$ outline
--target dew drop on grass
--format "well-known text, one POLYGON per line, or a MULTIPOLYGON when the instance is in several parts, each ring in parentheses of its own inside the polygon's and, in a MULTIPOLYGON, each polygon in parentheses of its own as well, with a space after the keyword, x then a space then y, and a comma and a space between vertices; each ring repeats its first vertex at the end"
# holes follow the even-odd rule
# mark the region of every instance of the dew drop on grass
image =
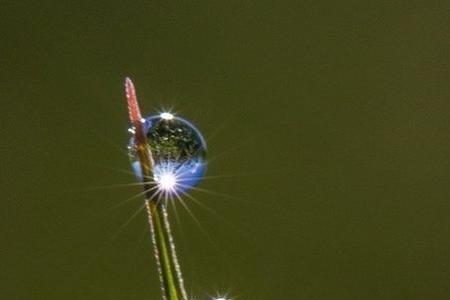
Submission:
MULTIPOLYGON (((149 144, 154 162, 153 172, 154 180, 158 185, 160 189, 172 192, 182 193, 186 192, 196 185, 203 176, 206 170, 206 144, 204 138, 196 127, 186 120, 170 113, 160 113, 162 114, 150 116, 142 120, 143 124, 143 129, 149 144)), ((138 179, 142 181, 142 174, 141 167, 136 150, 134 134, 135 129, 130 126, 129 131, 132 135, 128 146, 128 152, 130 157, 132 168, 138 179)))

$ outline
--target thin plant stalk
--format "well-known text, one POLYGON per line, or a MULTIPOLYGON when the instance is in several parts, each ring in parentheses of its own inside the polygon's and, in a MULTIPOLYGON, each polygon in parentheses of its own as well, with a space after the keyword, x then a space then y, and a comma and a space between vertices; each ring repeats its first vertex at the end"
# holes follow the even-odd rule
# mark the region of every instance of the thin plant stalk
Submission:
POLYGON ((134 127, 135 133, 135 142, 136 152, 139 158, 144 186, 145 196, 145 201, 152 240, 154 253, 160 279, 162 296, 164 300, 187 300, 187 295, 184 287, 184 283, 179 263, 177 258, 175 246, 170 226, 166 205, 163 201, 159 201, 158 192, 153 179, 153 160, 150 148, 142 126, 142 118, 138 104, 134 85, 130 79, 126 78, 125 83, 125 87, 128 104, 129 118, 131 123, 134 127))

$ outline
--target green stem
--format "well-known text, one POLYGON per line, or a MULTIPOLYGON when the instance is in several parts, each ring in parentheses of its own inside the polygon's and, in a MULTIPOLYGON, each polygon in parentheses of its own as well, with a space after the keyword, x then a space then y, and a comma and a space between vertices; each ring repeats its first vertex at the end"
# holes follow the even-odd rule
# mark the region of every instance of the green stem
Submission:
POLYGON ((146 204, 154 249, 154 254, 155 256, 161 283, 161 288, 164 300, 187 300, 187 296, 185 290, 179 263, 176 255, 175 248, 168 218, 167 211, 164 205, 151 200, 146 200, 146 204))
POLYGON ((162 294, 164 300, 187 300, 187 296, 185 290, 182 275, 178 261, 172 236, 167 211, 164 203, 157 198, 155 192, 151 192, 155 189, 153 177, 153 160, 147 137, 143 131, 142 118, 137 100, 135 89, 131 79, 126 78, 125 83, 126 94, 128 103, 129 118, 134 127, 135 133, 134 137, 135 141, 135 149, 139 158, 144 186, 146 204, 151 232, 155 258, 160 278, 162 294))
MULTIPOLYGON (((143 136, 137 146, 137 151, 140 161, 143 178, 145 178, 144 185, 144 189, 146 191, 146 204, 155 257, 161 284, 161 288, 163 300, 187 300, 187 296, 185 291, 184 284, 180 267, 177 257, 175 247, 165 204, 156 197, 154 183, 151 179, 153 178, 153 161, 150 149, 144 137, 143 136)), ((135 130, 141 130, 140 127, 135 130)))

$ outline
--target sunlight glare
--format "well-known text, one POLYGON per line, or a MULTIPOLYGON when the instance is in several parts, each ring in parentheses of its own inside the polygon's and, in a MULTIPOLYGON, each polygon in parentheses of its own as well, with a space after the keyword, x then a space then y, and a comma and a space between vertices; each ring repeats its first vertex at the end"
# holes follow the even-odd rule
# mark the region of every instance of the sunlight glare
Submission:
POLYGON ((174 190, 177 183, 176 177, 173 173, 169 172, 165 172, 167 173, 163 173, 157 181, 157 182, 159 186, 162 190, 171 191, 173 191, 174 190))

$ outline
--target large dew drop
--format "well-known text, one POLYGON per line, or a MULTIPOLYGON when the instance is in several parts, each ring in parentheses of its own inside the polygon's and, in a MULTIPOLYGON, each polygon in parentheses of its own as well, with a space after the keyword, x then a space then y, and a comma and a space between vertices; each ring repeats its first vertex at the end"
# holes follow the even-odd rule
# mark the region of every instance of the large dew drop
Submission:
MULTIPOLYGON (((157 184, 159 189, 169 193, 184 193, 196 185, 203 176, 206 170, 206 143, 200 132, 189 122, 182 118, 173 115, 169 113, 162 113, 162 114, 150 116, 143 120, 143 129, 149 144, 154 162, 153 175, 153 179, 157 184)), ((128 147, 132 168, 138 179, 142 181, 142 174, 140 162, 135 149, 134 129, 132 126, 129 130, 132 135, 128 147)))

